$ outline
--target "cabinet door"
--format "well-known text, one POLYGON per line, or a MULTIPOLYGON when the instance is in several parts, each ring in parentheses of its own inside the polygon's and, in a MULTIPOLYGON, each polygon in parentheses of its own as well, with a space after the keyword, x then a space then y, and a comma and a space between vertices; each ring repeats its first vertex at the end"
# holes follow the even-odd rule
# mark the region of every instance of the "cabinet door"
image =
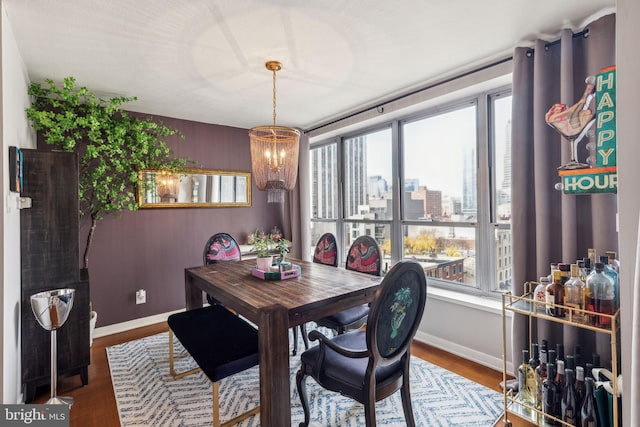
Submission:
POLYGON ((31 198, 32 208, 20 210, 21 230, 21 281, 23 290, 49 289, 59 288, 60 283, 78 282, 79 278, 79 213, 78 190, 78 164, 77 155, 73 153, 29 150, 23 150, 23 190, 20 196, 31 198))

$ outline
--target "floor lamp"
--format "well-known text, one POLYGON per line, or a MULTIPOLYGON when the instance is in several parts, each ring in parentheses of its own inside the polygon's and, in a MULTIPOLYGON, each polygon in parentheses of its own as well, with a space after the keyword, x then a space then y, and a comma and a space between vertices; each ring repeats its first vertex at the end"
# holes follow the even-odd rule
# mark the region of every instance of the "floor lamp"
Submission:
POLYGON ((50 398, 45 404, 65 404, 71 406, 74 402, 73 397, 57 397, 57 340, 56 331, 65 323, 72 308, 75 294, 75 289, 57 289, 45 291, 35 294, 30 297, 31 305, 32 310, 39 324, 45 329, 51 331, 51 391, 50 398))

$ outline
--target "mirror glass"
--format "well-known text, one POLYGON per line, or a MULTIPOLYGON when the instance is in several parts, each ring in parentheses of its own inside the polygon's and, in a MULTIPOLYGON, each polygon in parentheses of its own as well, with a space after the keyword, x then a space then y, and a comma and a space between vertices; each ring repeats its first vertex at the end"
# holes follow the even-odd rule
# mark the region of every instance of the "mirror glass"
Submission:
POLYGON ((196 169, 188 169, 175 172, 158 170, 144 170, 140 172, 140 185, 138 195, 139 208, 192 207, 228 207, 251 206, 251 172, 196 169))

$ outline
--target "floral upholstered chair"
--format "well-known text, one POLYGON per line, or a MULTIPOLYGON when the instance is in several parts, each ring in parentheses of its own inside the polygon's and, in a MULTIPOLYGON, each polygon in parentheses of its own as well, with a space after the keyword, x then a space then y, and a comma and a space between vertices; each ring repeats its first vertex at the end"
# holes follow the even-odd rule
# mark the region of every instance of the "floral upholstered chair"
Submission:
POLYGON ((313 258, 313 262, 332 266, 336 267, 338 262, 337 245, 335 236, 331 233, 326 233, 321 236, 316 245, 314 254, 313 258))
MULTIPOLYGON (((213 264, 223 262, 237 261, 241 260, 241 252, 236 240, 229 233, 216 233, 207 241, 203 253, 203 264, 213 264)), ((210 305, 214 305, 218 303, 213 297, 207 294, 207 300, 210 305)))
POLYGON ((236 261, 241 260, 241 254, 240 249, 235 239, 230 235, 226 233, 216 233, 206 243, 203 254, 203 264, 210 264, 219 262, 236 261))
POLYGON ((381 258, 379 246, 373 238, 365 235, 357 238, 350 247, 346 263, 346 269, 353 270, 374 275, 379 276, 381 272, 381 258))
MULTIPOLYGON (((381 258, 379 246, 375 240, 369 236, 359 236, 352 244, 348 253, 346 264, 346 269, 353 270, 377 276, 381 275, 381 258)), ((369 310, 369 304, 365 304, 347 309, 333 315, 325 317, 315 321, 318 325, 332 329, 341 334, 349 330, 360 328, 366 323, 369 310)))

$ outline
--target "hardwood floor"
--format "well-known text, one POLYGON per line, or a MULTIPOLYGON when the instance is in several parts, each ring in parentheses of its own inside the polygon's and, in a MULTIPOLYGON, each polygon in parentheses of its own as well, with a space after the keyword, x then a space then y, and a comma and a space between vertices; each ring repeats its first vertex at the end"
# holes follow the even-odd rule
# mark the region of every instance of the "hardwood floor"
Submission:
MULTIPOLYGON (((100 338, 95 339, 91 351, 91 364, 89 368, 89 383, 85 388, 81 384, 79 376, 60 379, 58 386, 58 395, 75 397, 75 403, 71 410, 71 427, 116 427, 120 425, 106 353, 106 347, 167 331, 167 323, 163 322, 158 324, 100 338)), ((412 349, 412 354, 500 392, 499 384, 502 380, 502 373, 446 352, 423 343, 415 343, 412 349)), ((49 397, 49 388, 45 390, 38 390, 38 394, 33 403, 44 403, 49 397)), ((511 415, 510 418, 513 427, 529 427, 534 425, 511 415)), ((500 421, 495 426, 501 427, 505 424, 500 421)))

